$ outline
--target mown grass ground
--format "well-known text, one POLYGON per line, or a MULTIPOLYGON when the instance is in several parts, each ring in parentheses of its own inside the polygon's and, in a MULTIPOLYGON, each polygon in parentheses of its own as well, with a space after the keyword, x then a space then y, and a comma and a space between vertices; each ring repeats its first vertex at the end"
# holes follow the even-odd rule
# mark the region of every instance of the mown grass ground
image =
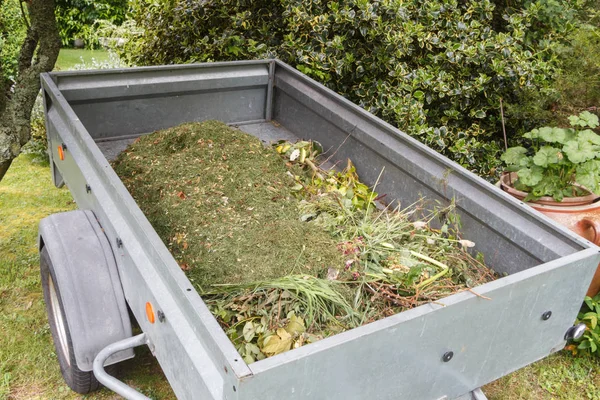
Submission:
MULTIPOLYGON (((39 275, 39 261, 36 244, 38 223, 44 217, 53 213, 71 210, 76 208, 67 189, 56 189, 52 184, 47 163, 34 155, 26 154, 17 159, 0 185, 0 399, 70 399, 83 398, 70 391, 62 381, 47 322, 39 275)), ((490 400, 543 400, 550 399, 573 400, 581 399, 600 400, 600 358, 591 356, 580 356, 575 358, 567 352, 560 352, 488 385, 483 388, 490 400)), ((147 350, 142 350, 135 359, 124 363, 122 370, 122 379, 152 398, 160 399, 173 397, 158 364, 147 350)), ((88 399, 107 399, 119 398, 106 389, 94 394, 82 397, 88 399)), ((80 62, 79 56, 69 62, 61 51, 61 64, 66 69, 80 62)), ((95 53, 87 53, 86 62, 95 53)))
MULTIPOLYGON (((48 325, 40 282, 37 246, 37 227, 41 219, 51 214, 76 209, 68 188, 58 189, 52 185, 48 164, 37 156, 26 154, 16 159, 0 186, 0 399, 35 399, 78 398, 62 381, 48 325)), ((153 398, 168 398, 172 396, 158 365, 147 351, 142 351, 139 357, 123 365, 123 378, 153 398)), ((114 398, 109 391, 104 390, 86 398, 114 398)))
POLYGON ((109 60, 109 52, 104 50, 98 50, 68 49, 61 49, 59 57, 55 65, 55 70, 68 70, 73 68, 74 66, 83 62, 90 63, 94 60, 100 63, 109 60))

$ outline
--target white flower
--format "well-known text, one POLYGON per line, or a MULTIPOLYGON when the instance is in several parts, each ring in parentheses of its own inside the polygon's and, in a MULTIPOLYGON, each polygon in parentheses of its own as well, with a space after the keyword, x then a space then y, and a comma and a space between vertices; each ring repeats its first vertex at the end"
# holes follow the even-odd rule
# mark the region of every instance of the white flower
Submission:
POLYGON ((435 240, 431 238, 427 238, 427 244, 431 245, 435 244, 435 240))
POLYGON ((415 229, 419 230, 424 228, 427 227, 427 222, 421 221, 412 222, 415 229))
POLYGON ((467 248, 474 247, 475 245, 475 243, 469 240, 463 239, 464 240, 459 240, 459 243, 464 247, 462 248, 467 248))

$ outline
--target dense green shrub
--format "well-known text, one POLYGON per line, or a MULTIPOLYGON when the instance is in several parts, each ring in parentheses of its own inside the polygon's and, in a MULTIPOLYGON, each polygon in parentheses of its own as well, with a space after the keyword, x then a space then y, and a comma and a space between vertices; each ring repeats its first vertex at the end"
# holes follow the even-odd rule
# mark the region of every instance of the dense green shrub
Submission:
POLYGON ((84 39, 86 46, 92 48, 98 45, 98 40, 94 32, 94 25, 97 20, 104 20, 118 25, 124 21, 128 7, 128 0, 103 0, 99 1, 89 0, 57 0, 56 15, 61 39, 63 46, 72 46, 75 38, 84 39))
MULTIPOLYGON (((556 73, 556 58, 552 47, 572 30, 578 5, 570 1, 543 0, 511 3, 498 1, 499 7, 489 0, 478 1, 438 0, 342 0, 335 2, 320 0, 280 0, 274 1, 214 0, 205 2, 186 0, 158 1, 140 0, 133 4, 133 15, 143 33, 125 46, 122 55, 139 65, 255 58, 276 56, 434 148, 482 175, 493 175, 498 165, 501 133, 499 102, 502 97, 509 105, 520 101, 523 93, 548 90, 556 73)), ((508 119, 509 133, 522 128, 522 120, 508 119)))
POLYGON ((24 38, 26 34, 26 28, 20 8, 18 0, 5 0, 0 2, 0 63, 3 69, 3 78, 10 81, 14 81, 17 71, 18 54, 24 38))
POLYGON ((558 100, 564 106, 577 111, 592 106, 600 107, 600 28, 590 25, 584 25, 570 36, 569 46, 561 46, 559 54, 562 63, 562 69, 557 79, 557 87, 560 88, 558 100))

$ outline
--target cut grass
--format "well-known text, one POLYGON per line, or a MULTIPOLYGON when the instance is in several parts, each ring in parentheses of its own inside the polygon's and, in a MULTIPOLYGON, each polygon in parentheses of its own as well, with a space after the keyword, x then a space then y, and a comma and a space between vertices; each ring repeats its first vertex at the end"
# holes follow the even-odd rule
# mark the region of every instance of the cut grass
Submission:
POLYGON ((300 222, 298 218, 298 199, 294 197, 291 188, 294 179, 285 174, 285 164, 281 157, 254 137, 216 121, 208 121, 201 123, 190 123, 142 137, 118 157, 114 164, 115 170, 140 206, 157 232, 196 287, 202 292, 210 289, 210 285, 225 283, 231 284, 274 279, 293 273, 313 274, 329 267, 340 267, 344 265, 343 255, 336 248, 337 243, 329 234, 313 224, 300 222))

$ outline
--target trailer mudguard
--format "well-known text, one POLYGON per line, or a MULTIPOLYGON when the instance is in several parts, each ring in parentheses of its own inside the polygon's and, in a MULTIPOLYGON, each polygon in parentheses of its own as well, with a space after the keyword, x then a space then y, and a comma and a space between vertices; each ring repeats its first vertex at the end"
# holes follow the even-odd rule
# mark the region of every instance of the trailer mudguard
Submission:
MULTIPOLYGON (((77 210, 52 215, 42 220, 39 227, 39 249, 45 248, 54 266, 56 284, 60 289, 67 325, 69 329, 78 368, 83 371, 92 371, 95 356, 107 345, 132 336, 131 324, 112 248, 101 227, 92 211, 77 210)), ((115 354, 108 359, 105 365, 110 365, 133 357, 133 350, 129 349, 115 354)))

